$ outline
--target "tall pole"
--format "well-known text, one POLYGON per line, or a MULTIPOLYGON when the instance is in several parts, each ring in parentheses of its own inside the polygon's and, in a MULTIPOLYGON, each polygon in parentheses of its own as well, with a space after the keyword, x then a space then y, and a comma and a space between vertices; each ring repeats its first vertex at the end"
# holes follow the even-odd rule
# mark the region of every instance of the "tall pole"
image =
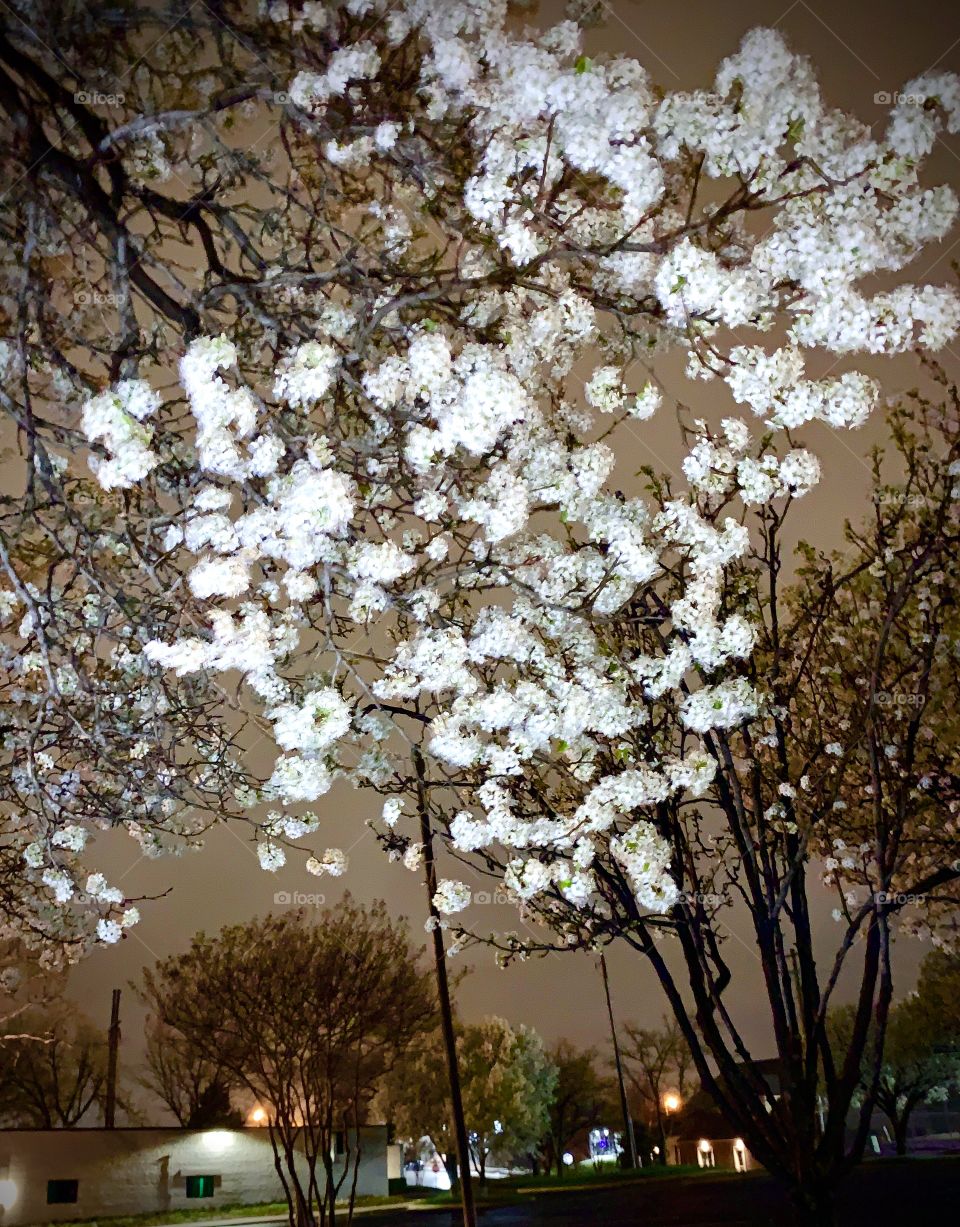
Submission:
POLYGON ((613 1013, 605 956, 601 951, 600 956, 600 964, 610 1025, 624 1126, 625 1136, 627 1144, 628 1164, 629 1168, 637 1168, 639 1165, 632 1119, 628 1104, 619 1045, 613 1013))
POLYGON ((112 995, 111 1018, 108 1036, 108 1060, 104 1112, 104 1123, 106 1128, 111 1129, 115 1128, 118 1061, 120 1036, 120 1005, 121 989, 114 989, 112 995))
POLYGON ((427 893, 443 1040, 445 1049, 460 1180, 464 1227, 476 1227, 477 1221, 472 1179, 469 1143, 465 1121, 444 943, 439 914, 434 903, 437 886, 436 868, 433 849, 433 834, 428 811, 425 781, 425 764, 419 748, 414 748, 413 755, 417 778, 418 806, 424 867, 424 880, 427 893))

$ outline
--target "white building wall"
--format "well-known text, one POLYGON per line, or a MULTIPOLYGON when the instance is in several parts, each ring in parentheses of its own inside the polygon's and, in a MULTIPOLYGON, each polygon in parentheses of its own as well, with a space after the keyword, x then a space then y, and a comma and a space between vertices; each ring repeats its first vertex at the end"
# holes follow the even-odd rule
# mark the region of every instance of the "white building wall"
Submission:
MULTIPOLYGON (((222 1130, 142 1129, 78 1129, 64 1130, 0 1130, 0 1227, 117 1215, 164 1212, 184 1208, 209 1209, 213 1218, 220 1206, 283 1201, 283 1190, 276 1172, 267 1128, 250 1128, 222 1130), (77 1203, 47 1204, 47 1181, 72 1178, 79 1181, 77 1203), (214 1197, 186 1198, 186 1176, 214 1175, 214 1197)), ((385 1195, 387 1191, 386 1125, 361 1129, 361 1156, 357 1188, 358 1195, 385 1195)), ((349 1175, 342 1192, 349 1192, 349 1175)))

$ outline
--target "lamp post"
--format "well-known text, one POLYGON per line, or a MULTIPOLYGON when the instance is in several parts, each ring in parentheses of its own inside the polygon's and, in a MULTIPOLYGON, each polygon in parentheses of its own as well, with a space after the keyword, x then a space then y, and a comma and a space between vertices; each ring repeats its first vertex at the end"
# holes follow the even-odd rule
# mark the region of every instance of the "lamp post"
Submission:
POLYGON ((663 1115, 666 1119, 666 1125, 661 1122, 661 1161, 665 1166, 668 1162, 667 1155, 667 1136, 670 1117, 682 1107, 682 1101, 680 1095, 674 1091, 668 1091, 663 1095, 661 1103, 663 1111, 663 1115))

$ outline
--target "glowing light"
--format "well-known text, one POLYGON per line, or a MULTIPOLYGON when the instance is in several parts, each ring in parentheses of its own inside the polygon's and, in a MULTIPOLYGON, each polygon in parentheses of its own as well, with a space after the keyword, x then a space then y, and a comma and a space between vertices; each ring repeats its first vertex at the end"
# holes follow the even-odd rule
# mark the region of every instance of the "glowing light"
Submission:
POLYGON ((233 1134, 229 1131, 220 1129, 209 1131, 203 1134, 203 1144, 205 1149, 215 1154, 223 1153, 233 1145, 235 1139, 233 1134))
POLYGON ((740 1138, 737 1138, 734 1143, 734 1147, 736 1151, 742 1152, 746 1149, 744 1141, 740 1138))
POLYGON ((701 1139, 699 1142, 699 1148, 702 1153, 707 1154, 712 1150, 712 1146, 709 1140, 705 1139, 701 1139))
POLYGON ((562 1158, 564 1165, 568 1166, 572 1166, 574 1162, 574 1155, 568 1151, 563 1153, 562 1158))
POLYGON ((252 1124, 259 1125, 264 1125, 267 1121, 267 1112, 263 1107, 257 1106, 250 1114, 248 1119, 252 1124))
POLYGON ((660 1149, 658 1145, 653 1146, 653 1154, 658 1155, 660 1154, 660 1149))
POLYGON ((0 1179, 0 1208, 7 1210, 11 1209, 17 1200, 18 1192, 17 1185, 11 1178, 0 1179))
POLYGON ((682 1106, 682 1101, 679 1095, 675 1092, 667 1092, 663 1098, 663 1105, 666 1112, 671 1113, 677 1111, 682 1106))

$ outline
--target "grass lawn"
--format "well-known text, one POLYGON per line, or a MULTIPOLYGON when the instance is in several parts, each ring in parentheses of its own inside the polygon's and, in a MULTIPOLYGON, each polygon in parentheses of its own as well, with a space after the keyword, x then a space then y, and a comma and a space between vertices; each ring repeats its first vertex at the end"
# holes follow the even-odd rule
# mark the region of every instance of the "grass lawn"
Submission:
MULTIPOLYGON (((284 1202, 174 1209, 164 1212, 145 1215, 105 1216, 93 1219, 60 1220, 56 1223, 38 1224, 37 1227, 157 1227, 161 1225, 234 1218, 240 1220, 270 1217, 286 1217, 288 1212, 287 1206, 284 1202)), ((408 1199, 405 1195, 384 1197, 372 1196, 358 1196, 355 1201, 355 1208, 403 1205, 408 1199)))
MULTIPOLYGON (((559 1192, 682 1177, 700 1176, 705 1173, 717 1175, 715 1169, 703 1169, 690 1165, 674 1166, 652 1165, 639 1169, 624 1169, 612 1164, 605 1164, 597 1168, 586 1164, 575 1170, 568 1170, 561 1178, 551 1173, 522 1175, 488 1180, 484 1187, 474 1178, 475 1199, 482 1204, 495 1204, 516 1199, 516 1195, 537 1192, 559 1192)), ((429 1205, 445 1205, 460 1199, 449 1192, 422 1195, 418 1199, 429 1205)))

